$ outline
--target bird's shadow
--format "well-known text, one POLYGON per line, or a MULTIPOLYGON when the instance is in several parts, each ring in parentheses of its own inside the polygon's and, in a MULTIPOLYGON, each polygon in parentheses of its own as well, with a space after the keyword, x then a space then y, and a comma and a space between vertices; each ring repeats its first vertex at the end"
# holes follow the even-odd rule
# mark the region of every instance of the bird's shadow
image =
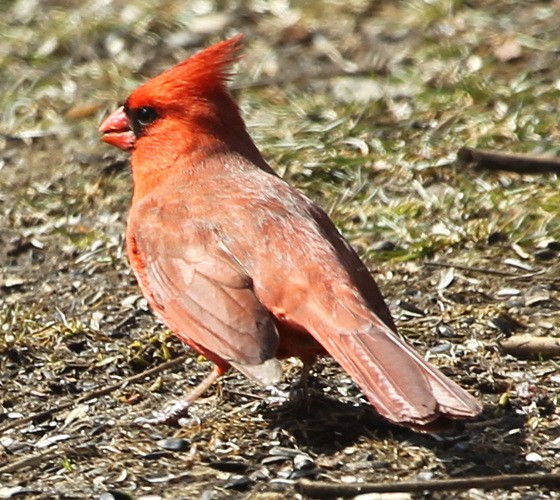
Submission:
POLYGON ((539 464, 526 462, 526 418, 512 412, 496 417, 493 409, 488 409, 474 422, 456 422, 443 432, 433 433, 419 433, 390 423, 375 412, 367 402, 344 402, 321 393, 311 392, 304 401, 290 401, 263 409, 263 416, 272 428, 280 428, 290 435, 297 446, 318 455, 333 455, 348 447, 367 441, 381 444, 389 440, 406 445, 425 448, 434 454, 450 476, 462 477, 488 475, 537 472, 541 470, 539 464))
POLYGON ((263 408, 263 416, 271 428, 282 429, 292 437, 298 445, 306 448, 316 453, 334 453, 358 442, 362 436, 373 438, 383 435, 387 435, 394 431, 407 431, 391 424, 376 413, 370 405, 345 402, 315 391, 308 394, 302 399, 288 400, 278 405, 273 405, 263 408))

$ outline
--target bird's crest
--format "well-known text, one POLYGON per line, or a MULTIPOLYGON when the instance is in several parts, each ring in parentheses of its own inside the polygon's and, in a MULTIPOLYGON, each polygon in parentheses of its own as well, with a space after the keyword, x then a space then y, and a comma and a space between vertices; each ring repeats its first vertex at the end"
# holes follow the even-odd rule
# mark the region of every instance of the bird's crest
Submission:
POLYGON ((230 70, 232 64, 239 60, 242 43, 243 35, 239 34, 229 39, 215 44, 179 63, 148 81, 130 95, 129 104, 133 106, 137 102, 143 104, 150 101, 154 103, 168 103, 172 101, 181 101, 184 96, 195 97, 211 96, 217 92, 224 91, 227 80, 231 78, 233 74, 230 70))

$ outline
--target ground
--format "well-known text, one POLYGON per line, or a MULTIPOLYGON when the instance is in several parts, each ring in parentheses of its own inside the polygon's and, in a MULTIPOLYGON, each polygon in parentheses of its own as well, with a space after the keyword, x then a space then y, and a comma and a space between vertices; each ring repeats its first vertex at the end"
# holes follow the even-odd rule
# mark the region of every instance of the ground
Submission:
MULTIPOLYGON (((294 498, 297 481, 386 482, 536 472, 560 472, 557 456, 560 449, 559 364, 554 358, 519 359, 502 351, 500 341, 514 333, 556 337, 560 327, 560 228, 558 182, 555 174, 524 175, 474 169, 455 160, 463 146, 554 157, 559 151, 559 1, 445 1, 211 2, 90 0, 85 2, 20 0, 3 3, 0 19, 0 172, 0 497, 61 498, 237 498, 294 498), (309 401, 297 403, 263 389, 232 371, 193 407, 187 426, 144 428, 133 422, 174 401, 212 369, 209 363, 188 350, 151 315, 130 273, 123 242, 131 185, 126 156, 99 142, 97 126, 138 84, 203 47, 241 31, 245 34, 245 54, 232 85, 251 133, 267 159, 284 178, 319 202, 330 214, 373 272, 405 338, 430 360, 485 403, 484 415, 446 435, 418 434, 389 425, 378 418, 348 377, 330 360, 322 360, 315 369, 309 401), (118 383, 184 355, 187 360, 126 384, 118 383)), ((558 498, 558 493, 544 486, 422 494, 430 498, 558 498)), ((297 360, 288 360, 280 391, 288 392, 300 369, 297 360)))

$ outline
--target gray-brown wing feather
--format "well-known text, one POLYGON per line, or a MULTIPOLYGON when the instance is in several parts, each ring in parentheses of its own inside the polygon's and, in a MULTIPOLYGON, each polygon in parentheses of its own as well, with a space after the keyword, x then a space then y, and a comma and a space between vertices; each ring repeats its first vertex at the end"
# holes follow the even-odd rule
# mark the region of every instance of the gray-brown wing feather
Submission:
POLYGON ((264 383, 271 383, 278 379, 280 374, 278 367, 269 362, 275 355, 278 343, 278 334, 271 316, 255 295, 251 279, 227 250, 216 233, 210 228, 188 223, 188 218, 180 214, 180 207, 155 207, 146 210, 142 216, 142 227, 128 227, 143 262, 142 270, 135 273, 153 308, 168 326, 181 338, 192 346, 235 366, 248 375, 264 383))

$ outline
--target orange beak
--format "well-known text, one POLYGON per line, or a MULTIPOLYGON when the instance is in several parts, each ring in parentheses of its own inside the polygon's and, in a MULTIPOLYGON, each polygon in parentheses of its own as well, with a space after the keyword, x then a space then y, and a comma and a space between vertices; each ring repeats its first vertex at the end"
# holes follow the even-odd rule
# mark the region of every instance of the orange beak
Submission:
POLYGON ((125 151, 130 151, 134 149, 136 138, 130 126, 130 123, 124 111, 124 108, 121 106, 108 117, 104 120, 99 129, 99 132, 103 134, 101 140, 104 142, 119 148, 125 151))

